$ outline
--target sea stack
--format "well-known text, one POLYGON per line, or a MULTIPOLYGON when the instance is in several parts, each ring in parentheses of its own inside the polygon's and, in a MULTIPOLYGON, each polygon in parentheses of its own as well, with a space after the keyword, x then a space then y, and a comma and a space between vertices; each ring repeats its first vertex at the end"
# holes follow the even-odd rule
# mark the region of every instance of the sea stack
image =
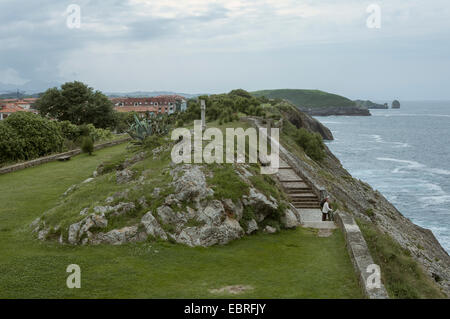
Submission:
POLYGON ((394 100, 392 103, 392 109, 399 109, 400 107, 400 102, 398 100, 394 100))

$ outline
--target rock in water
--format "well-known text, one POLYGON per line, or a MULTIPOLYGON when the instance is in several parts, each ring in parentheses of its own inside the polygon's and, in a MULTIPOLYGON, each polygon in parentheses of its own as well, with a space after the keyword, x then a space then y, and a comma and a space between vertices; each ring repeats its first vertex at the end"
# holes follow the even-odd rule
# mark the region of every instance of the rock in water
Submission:
POLYGON ((392 103, 392 108, 395 109, 399 109, 400 107, 400 102, 398 100, 394 100, 392 103))

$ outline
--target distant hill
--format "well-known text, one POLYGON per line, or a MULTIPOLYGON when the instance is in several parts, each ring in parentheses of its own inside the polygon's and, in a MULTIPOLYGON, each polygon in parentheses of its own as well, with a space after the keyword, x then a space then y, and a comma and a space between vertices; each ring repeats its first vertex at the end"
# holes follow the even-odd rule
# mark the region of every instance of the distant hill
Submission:
POLYGON ((353 101, 345 97, 339 95, 317 90, 291 89, 276 89, 274 90, 264 90, 252 92, 250 93, 257 97, 265 96, 266 98, 273 99, 283 99, 287 100, 296 106, 301 110, 313 116, 345 115, 368 116, 371 114, 366 107, 359 106, 353 101))
POLYGON ((0 94, 0 99, 16 99, 18 96, 20 99, 25 98, 39 98, 42 93, 29 94, 25 93, 27 92, 19 91, 19 93, 15 92, 7 93, 0 94))
POLYGON ((351 100, 342 96, 318 90, 290 89, 279 89, 275 90, 263 90, 259 91, 251 92, 252 95, 259 97, 264 96, 268 98, 275 98, 286 99, 298 107, 312 108, 317 107, 327 107, 329 106, 338 107, 355 106, 355 103, 351 100))

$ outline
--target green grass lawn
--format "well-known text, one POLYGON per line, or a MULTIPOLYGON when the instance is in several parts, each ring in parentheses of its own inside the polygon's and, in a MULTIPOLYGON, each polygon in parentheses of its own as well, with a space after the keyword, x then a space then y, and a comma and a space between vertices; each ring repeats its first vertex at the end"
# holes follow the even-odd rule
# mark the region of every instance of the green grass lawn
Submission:
POLYGON ((209 298, 234 296, 210 294, 209 290, 229 285, 248 285, 255 288, 236 297, 243 298, 362 298, 351 263, 345 248, 343 234, 338 230, 329 238, 319 238, 315 231, 301 228, 272 235, 258 234, 226 245, 206 248, 191 248, 163 242, 149 242, 119 246, 74 247, 60 245, 54 242, 39 242, 31 236, 28 226, 34 219, 56 204, 60 196, 68 187, 89 177, 94 169, 103 161, 115 158, 125 151, 125 144, 95 152, 95 156, 80 155, 67 162, 54 162, 0 176, 0 298, 209 298), (67 289, 66 284, 66 267, 70 264, 77 264, 81 267, 82 289, 67 289))

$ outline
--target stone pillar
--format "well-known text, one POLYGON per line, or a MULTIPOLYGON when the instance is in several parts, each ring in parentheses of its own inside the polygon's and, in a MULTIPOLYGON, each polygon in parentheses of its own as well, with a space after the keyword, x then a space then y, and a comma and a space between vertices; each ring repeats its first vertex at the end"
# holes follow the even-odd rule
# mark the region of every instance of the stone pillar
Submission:
POLYGON ((200 100, 201 106, 201 116, 202 130, 203 132, 206 128, 206 126, 205 115, 206 107, 205 100, 200 100))

